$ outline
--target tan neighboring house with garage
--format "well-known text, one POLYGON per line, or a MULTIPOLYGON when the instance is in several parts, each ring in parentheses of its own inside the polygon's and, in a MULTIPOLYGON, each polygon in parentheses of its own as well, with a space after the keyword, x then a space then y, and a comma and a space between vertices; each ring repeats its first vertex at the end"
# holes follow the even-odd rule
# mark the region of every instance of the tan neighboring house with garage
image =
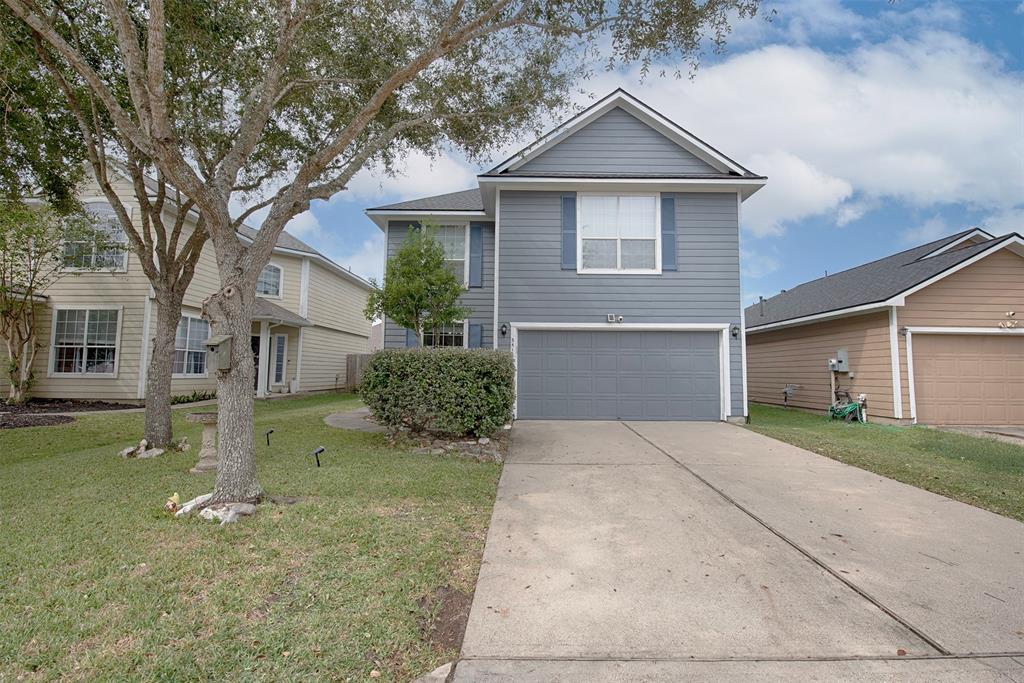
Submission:
MULTIPOLYGON (((138 402, 145 399, 146 375, 156 323, 156 301, 137 257, 129 250, 97 254, 67 245, 69 273, 45 291, 37 311, 40 332, 31 395, 36 397, 138 402)), ((346 355, 369 352, 370 323, 362 315, 372 285, 287 232, 281 234, 271 260, 258 281, 256 310, 250 341, 257 370, 256 396, 343 388, 346 380, 346 355)), ((211 242, 206 243, 190 287, 186 292, 176 346, 172 392, 175 396, 216 390, 216 376, 207 370, 204 343, 211 332, 208 323, 201 318, 202 301, 221 287, 211 242)), ((87 210, 106 220, 113 241, 127 241, 110 208, 96 184, 87 184, 79 195, 87 210)), ((140 214, 130 182, 122 178, 115 187, 135 220, 140 214)), ((238 239, 250 242, 257 230, 243 226, 238 239)), ((0 378, 0 390, 7 392, 7 378, 0 378)), ((186 221, 186 232, 194 226, 193 216, 186 221)))
POLYGON ((749 400, 769 404, 783 404, 785 386, 793 385, 790 406, 824 411, 831 401, 829 360, 845 349, 849 371, 838 375, 841 386, 855 396, 866 393, 869 417, 902 422, 959 425, 1024 425, 1024 239, 1017 233, 996 237, 980 229, 972 229, 848 270, 806 283, 748 307, 745 311, 749 400))

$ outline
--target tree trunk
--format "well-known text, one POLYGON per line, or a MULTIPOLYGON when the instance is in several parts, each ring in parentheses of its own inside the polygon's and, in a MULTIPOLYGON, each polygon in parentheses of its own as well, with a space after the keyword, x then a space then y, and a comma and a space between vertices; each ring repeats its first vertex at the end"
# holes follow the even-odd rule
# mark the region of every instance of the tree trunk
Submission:
POLYGON ((144 436, 151 447, 167 448, 173 439, 171 404, 171 385, 177 328, 181 315, 181 301, 171 296, 158 297, 156 328, 153 344, 152 354, 148 365, 145 404, 145 421, 144 436))
POLYGON ((33 378, 31 364, 34 354, 30 353, 31 346, 34 342, 34 335, 27 340, 19 336, 7 341, 8 358, 9 366, 8 370, 9 392, 7 403, 11 405, 20 405, 27 401, 33 378))
POLYGON ((236 284, 230 284, 204 302, 204 310, 213 323, 216 334, 232 335, 230 371, 218 370, 218 466, 214 493, 209 503, 234 502, 256 502, 263 496, 256 474, 253 423, 254 401, 254 369, 250 341, 255 287, 236 284), (243 296, 242 291, 250 292, 243 296))

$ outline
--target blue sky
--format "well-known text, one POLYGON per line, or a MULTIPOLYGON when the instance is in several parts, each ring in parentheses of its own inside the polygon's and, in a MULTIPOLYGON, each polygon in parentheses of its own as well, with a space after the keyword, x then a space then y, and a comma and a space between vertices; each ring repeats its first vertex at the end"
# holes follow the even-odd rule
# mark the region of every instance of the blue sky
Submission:
MULTIPOLYGON (((621 86, 754 171, 768 176, 768 186, 744 203, 742 234, 743 290, 746 304, 825 273, 841 270, 978 224, 995 233, 1024 232, 1024 0, 991 0, 983 2, 861 2, 833 0, 766 0, 759 18, 736 23, 725 55, 709 55, 693 79, 651 78, 642 83, 635 69, 599 73, 585 85, 595 98, 621 86)), ((383 269, 383 236, 363 212, 365 208, 399 200, 474 187, 478 169, 453 152, 436 158, 410 157, 403 177, 390 178, 363 171, 345 192, 294 219, 287 229, 362 276, 379 277, 383 269)), ((493 151, 492 160, 500 161, 522 144, 493 151)))

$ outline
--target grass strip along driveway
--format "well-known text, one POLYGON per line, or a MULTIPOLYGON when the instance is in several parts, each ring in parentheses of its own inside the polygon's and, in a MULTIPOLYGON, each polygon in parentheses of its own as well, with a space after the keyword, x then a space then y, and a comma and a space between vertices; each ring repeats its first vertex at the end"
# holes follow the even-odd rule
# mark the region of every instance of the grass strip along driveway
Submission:
POLYGON ((869 423, 863 424, 829 421, 827 417, 806 412, 751 404, 749 429, 851 465, 1019 520, 1024 522, 1024 448, 992 439, 975 437, 923 427, 903 427, 869 423))
POLYGON ((122 460, 116 452, 140 438, 142 414, 83 415, 65 426, 0 430, 0 680, 232 680, 254 678, 276 680, 365 679, 376 669, 380 680, 409 680, 458 655, 455 649, 424 632, 424 620, 439 608, 430 598, 438 593, 471 596, 501 466, 452 457, 423 456, 388 447, 383 435, 351 432, 325 426, 324 415, 360 405, 351 395, 324 395, 256 403, 258 475, 268 495, 299 497, 298 503, 264 503, 255 517, 225 527, 200 519, 175 520, 161 509, 167 497, 178 491, 183 502, 212 488, 214 474, 188 475, 198 455, 199 427, 184 423, 184 411, 175 411, 175 435, 188 435, 194 449, 147 460, 122 460), (319 470, 309 454, 318 446, 326 447, 319 470), (274 428, 270 448, 261 435, 274 428))

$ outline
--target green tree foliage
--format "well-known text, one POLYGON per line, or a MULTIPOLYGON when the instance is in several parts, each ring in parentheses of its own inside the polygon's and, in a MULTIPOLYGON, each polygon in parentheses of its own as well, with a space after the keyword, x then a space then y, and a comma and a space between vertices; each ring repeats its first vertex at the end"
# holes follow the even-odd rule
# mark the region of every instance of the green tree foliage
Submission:
MULTIPOLYGON (((37 329, 39 307, 45 303, 44 292, 56 281, 70 274, 64 267, 66 262, 65 245, 72 244, 102 251, 117 248, 106 238, 106 233, 92 218, 81 212, 61 212, 44 203, 30 205, 14 200, 0 201, 0 336, 5 344, 7 355, 6 374, 10 382, 7 403, 21 403, 27 399, 33 382, 33 364, 39 345, 37 329)), ((76 262, 73 273, 82 272, 82 264, 76 262)))
MULTIPOLYGON (((160 182, 181 191, 198 213, 214 245, 222 289, 205 300, 204 311, 219 332, 245 339, 250 333, 256 281, 289 219, 344 190, 354 175, 365 168, 391 174, 411 150, 434 154, 452 147, 475 159, 570 108, 577 83, 598 68, 638 62, 645 74, 653 63, 667 61, 691 72, 706 48, 721 49, 733 18, 753 16, 759 0, 457 0, 295 0, 256 4, 247 0, 0 0, 31 34, 38 59, 62 93, 83 137, 94 173, 103 183, 111 155, 124 161, 137 188, 142 181, 137 169, 154 168, 160 182), (238 223, 259 210, 267 214, 251 244, 237 240, 238 223)), ((213 502, 258 499, 262 493, 257 480, 253 446, 253 367, 245 344, 234 344, 230 372, 218 372, 220 462, 213 502)), ((145 269, 162 243, 128 232, 130 242, 145 269)), ((144 222, 160 215, 138 191, 144 222)), ((161 280, 146 270, 159 296, 161 280)), ((104 192, 118 211, 117 200, 104 185, 104 192)))
POLYGON ((446 264, 442 246, 429 235, 429 227, 422 230, 411 230, 398 251, 388 261, 383 285, 371 292, 364 313, 368 320, 389 318, 402 327, 415 331, 421 341, 425 330, 435 330, 467 317, 472 311, 457 304, 464 286, 446 264))
POLYGON ((75 187, 84 175, 85 149, 73 116, 67 109, 54 105, 62 100, 62 94, 36 57, 30 32, 6 12, 0 12, 0 129, 0 195, 10 200, 39 196, 45 197, 53 206, 63 211, 73 210, 76 204, 75 187))

